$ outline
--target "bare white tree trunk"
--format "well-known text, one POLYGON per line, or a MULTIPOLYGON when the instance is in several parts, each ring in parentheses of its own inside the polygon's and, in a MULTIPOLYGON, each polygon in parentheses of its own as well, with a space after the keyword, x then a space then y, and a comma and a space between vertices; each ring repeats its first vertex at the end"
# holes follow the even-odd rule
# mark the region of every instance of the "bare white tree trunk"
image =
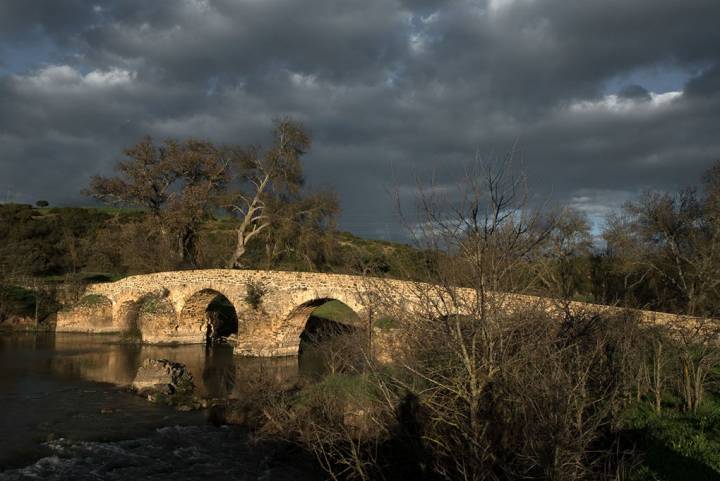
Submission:
POLYGON ((254 196, 251 200, 240 194, 240 200, 246 205, 233 205, 232 209, 242 214, 242 220, 240 225, 237 229, 237 240, 233 255, 229 263, 229 268, 241 268, 243 264, 241 260, 246 251, 248 242, 263 230, 267 228, 270 224, 267 217, 264 213, 265 205, 261 197, 270 180, 270 173, 265 173, 263 178, 258 182, 254 181, 252 182, 256 188, 254 196))

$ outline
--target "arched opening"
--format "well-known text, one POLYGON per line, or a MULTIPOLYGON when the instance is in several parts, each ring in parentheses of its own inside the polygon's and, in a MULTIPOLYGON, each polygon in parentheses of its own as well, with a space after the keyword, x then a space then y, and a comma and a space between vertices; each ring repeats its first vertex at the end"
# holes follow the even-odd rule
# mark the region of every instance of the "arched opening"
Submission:
POLYGON ((347 305, 339 300, 326 298, 314 300, 301 306, 301 310, 304 320, 299 337, 299 367, 301 376, 312 378, 348 369, 358 361, 364 347, 366 337, 359 315, 347 305))
POLYGON ((210 289, 205 289, 194 294, 186 301, 178 321, 178 330, 193 332, 199 332, 198 341, 209 345, 233 342, 237 335, 238 329, 238 317, 234 306, 230 300, 220 292, 210 289))
POLYGON ((205 314, 208 325, 206 332, 206 341, 208 344, 225 343, 237 336, 238 330, 238 318, 233 304, 222 294, 218 294, 208 305, 205 314))
POLYGON ((321 343, 337 336, 343 335, 354 332, 358 329, 359 317, 350 307, 340 301, 333 299, 323 299, 309 314, 303 330, 300 336, 300 350, 301 354, 304 345, 321 343))

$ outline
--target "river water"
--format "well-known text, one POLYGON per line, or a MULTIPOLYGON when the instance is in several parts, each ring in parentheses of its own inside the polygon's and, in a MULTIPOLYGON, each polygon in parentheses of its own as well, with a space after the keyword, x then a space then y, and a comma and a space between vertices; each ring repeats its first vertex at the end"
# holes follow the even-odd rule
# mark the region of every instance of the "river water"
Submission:
POLYGON ((124 344, 115 336, 31 333, 0 336, 0 480, 53 479, 61 480, 200 479, 311 479, 315 477, 305 457, 289 448, 251 443, 242 428, 210 425, 205 411, 180 412, 168 407, 150 403, 127 389, 145 358, 169 359, 185 364, 193 375, 198 395, 208 398, 241 398, 245 387, 258 379, 270 379, 278 385, 292 385, 304 371, 295 358, 271 359, 251 359, 234 357, 230 346, 157 346, 124 344))

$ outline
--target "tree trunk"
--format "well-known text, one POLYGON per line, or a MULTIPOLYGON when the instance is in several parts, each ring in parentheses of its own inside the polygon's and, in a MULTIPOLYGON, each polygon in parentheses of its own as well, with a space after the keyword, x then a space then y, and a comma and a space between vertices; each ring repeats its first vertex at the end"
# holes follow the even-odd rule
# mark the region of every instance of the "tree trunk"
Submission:
POLYGON ((195 233, 193 229, 185 226, 178 235, 178 254, 184 266, 196 267, 197 261, 195 237, 195 233))
POLYGON ((233 255, 229 264, 229 268, 235 269, 239 269, 243 267, 242 261, 241 260, 244 255, 246 251, 245 238, 245 234, 243 228, 237 230, 237 242, 234 251, 233 255))
POLYGON ((655 401, 655 411, 657 415, 661 414, 662 388, 662 343, 658 342, 656 346, 655 356, 653 368, 653 386, 655 401))

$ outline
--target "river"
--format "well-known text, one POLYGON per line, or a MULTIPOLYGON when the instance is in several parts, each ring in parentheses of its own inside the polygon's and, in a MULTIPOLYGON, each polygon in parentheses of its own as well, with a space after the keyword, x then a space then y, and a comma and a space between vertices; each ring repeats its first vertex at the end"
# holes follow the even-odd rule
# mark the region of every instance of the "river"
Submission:
POLYGON ((169 359, 185 364, 193 374, 198 395, 207 398, 237 398, 242 396, 244 386, 259 378, 271 378, 280 385, 291 384, 314 369, 305 367, 294 358, 270 359, 235 358, 229 345, 152 346, 121 343, 119 337, 76 334, 29 333, 0 335, 0 479, 7 481, 37 479, 63 480, 200 479, 258 479, 269 480, 312 479, 316 476, 306 456, 291 447, 250 442, 246 433, 241 428, 210 425, 206 411, 180 412, 168 407, 151 403, 129 391, 128 387, 145 358, 169 359))

